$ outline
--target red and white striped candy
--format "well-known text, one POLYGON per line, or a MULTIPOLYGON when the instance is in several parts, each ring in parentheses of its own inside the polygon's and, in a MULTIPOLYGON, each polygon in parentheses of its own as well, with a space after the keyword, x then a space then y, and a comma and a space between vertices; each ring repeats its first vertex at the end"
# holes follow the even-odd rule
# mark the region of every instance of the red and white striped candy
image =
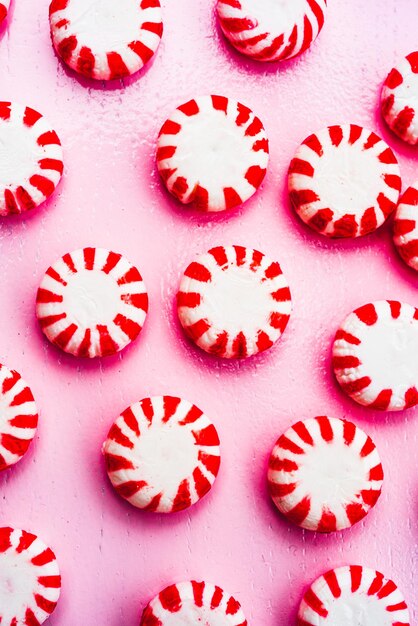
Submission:
POLYGON ((60 595, 61 579, 57 562, 54 553, 34 534, 21 530, 5 527, 0 529, 0 622, 2 626, 37 626, 45 622, 54 610, 60 595))
POLYGON ((0 5, 0 24, 6 19, 8 12, 10 4, 10 0, 1 0, 0 5))
POLYGON ((145 399, 132 405, 122 413, 111 428, 103 448, 109 478, 118 494, 140 509, 160 513, 170 513, 188 508, 205 496, 211 488, 218 473, 220 462, 219 438, 215 427, 209 419, 199 408, 187 401, 172 396, 160 396, 145 399))
POLYGON ((102 248, 85 248, 66 254, 48 269, 37 292, 36 314, 45 335, 54 345, 75 356, 91 358, 112 355, 120 351, 137 338, 143 326, 148 309, 148 298, 145 285, 137 268, 121 255, 102 248))
POLYGON ((359 237, 372 232, 382 225, 396 207, 401 187, 401 182, 399 166, 393 151, 375 133, 353 124, 347 124, 340 126, 332 126, 308 137, 298 149, 290 165, 288 183, 290 197, 293 207, 301 219, 314 230, 329 237, 359 237))
POLYGON ((199 347, 207 352, 223 358, 243 358, 251 356, 270 348, 281 336, 287 325, 292 307, 289 287, 278 262, 274 262, 260 252, 240 246, 219 246, 200 256, 188 266, 182 279, 177 297, 178 315, 185 332, 199 347))
POLYGON ((0 216, 5 216, 22 213, 35 208, 41 204, 53 193, 61 178, 63 171, 63 157, 60 139, 50 125, 42 115, 33 109, 15 103, 5 102, 0 102, 0 216))
POLYGON ((294 57, 302 53, 311 46, 323 27, 327 5, 327 0, 293 0, 286 2, 275 0, 218 0, 217 9, 220 26, 225 36, 239 52, 258 61, 279 61, 294 57))
POLYGON ((405 58, 401 60, 397 66, 391 70, 383 86, 381 97, 381 110, 384 118, 389 127, 396 135, 409 144, 418 145, 418 51, 414 51, 405 58))
POLYGON ((378 301, 361 306, 347 317, 337 332, 333 348, 333 366, 336 377, 343 390, 358 403, 374 409, 389 411, 396 411, 415 406, 418 402, 418 309, 410 305, 396 301, 378 301))
POLYGON ((403 596, 394 582, 379 572, 365 567, 352 565, 338 568, 330 571, 317 579, 306 592, 299 609, 297 626, 410 626, 409 619, 409 611, 403 596))
POLYGON ((7 469, 19 461, 27 451, 35 435, 38 422, 38 413, 32 392, 27 384, 15 370, 9 370, 5 365, 0 365, 0 402, 1 406, 0 415, 0 471, 7 469))
POLYGON ((140 626, 180 626, 201 624, 203 626, 248 626, 239 602, 219 587, 206 582, 189 581, 171 585, 162 591, 148 604, 143 613, 140 626))
POLYGON ((411 186, 410 186, 402 196, 396 212, 393 226, 394 242, 399 253, 403 260, 414 270, 418 271, 418 180, 411 186))
POLYGON ((238 206, 250 198, 260 186, 265 176, 269 157, 269 148, 266 133, 261 121, 249 108, 234 100, 221 96, 202 96, 179 106, 163 125, 159 135, 157 149, 157 164, 159 172, 169 192, 184 204, 193 203, 196 209, 209 212, 219 212, 238 206))
POLYGON ((49 11, 52 41, 56 52, 67 65, 77 72, 89 78, 104 80, 118 79, 136 73, 152 58, 158 47, 162 36, 163 28, 160 0, 81 0, 52 0, 49 11))
POLYGON ((268 482, 271 496, 278 510, 286 516, 288 520, 308 530, 323 532, 338 531, 350 527, 365 517, 380 496, 383 478, 383 470, 377 450, 372 440, 359 428, 351 422, 325 416, 321 416, 296 423, 279 438, 272 452, 269 463, 268 482))

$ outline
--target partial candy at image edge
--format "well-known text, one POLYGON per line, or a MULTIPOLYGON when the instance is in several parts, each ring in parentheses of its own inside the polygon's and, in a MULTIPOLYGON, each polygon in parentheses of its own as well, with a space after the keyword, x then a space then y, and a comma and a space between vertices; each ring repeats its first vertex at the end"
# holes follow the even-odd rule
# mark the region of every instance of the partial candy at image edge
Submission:
POLYGON ((176 623, 181 624, 185 620, 189 623, 194 623, 194 620, 202 621, 213 613, 218 625, 219 615, 222 611, 222 623, 226 626, 247 626, 247 622, 240 604, 235 598, 227 593, 220 587, 207 582, 198 582, 194 580, 175 584, 165 588, 151 600, 144 610, 141 619, 140 626, 164 626, 165 622, 172 623, 172 617, 176 614, 176 623))
POLYGON ((7 626, 37 626, 45 622, 54 611, 60 596, 61 584, 61 578, 57 561, 54 552, 35 535, 29 532, 4 526, 0 531, 0 588, 3 600, 9 594, 8 604, 4 607, 0 607, 0 617, 2 625, 7 626), (33 579, 33 588, 27 588, 33 579), (10 566, 13 558, 14 564, 10 566))
POLYGON ((337 380, 344 392, 356 402, 372 409, 384 411, 400 411, 418 405, 418 367, 415 350, 418 340, 418 309, 406 303, 382 300, 369 303, 356 309, 346 317, 336 334, 332 351, 332 365, 337 380), (374 359, 376 352, 376 343, 386 352, 377 363, 374 359), (387 362, 392 364, 390 381, 385 377, 387 362), (407 367, 397 368, 398 361, 408 357, 407 367), (399 370, 405 378, 398 382, 399 370), (364 348, 369 341, 369 349, 364 348), (381 340, 383 335, 387 341, 381 340), (363 363, 368 360, 368 364, 363 363))
POLYGON ((315 580, 305 593, 300 605, 297 621, 297 626, 346 626, 355 626, 351 618, 356 620, 357 624, 369 623, 378 626, 410 626, 408 607, 400 591, 394 582, 379 572, 369 568, 357 565, 349 565, 330 570, 315 580), (375 620, 382 620, 382 613, 385 618, 384 622, 375 620), (368 622, 362 622, 365 617, 368 622))
MULTIPOLYGON (((3 156, 7 155, 10 160, 13 156, 16 143, 21 143, 27 148, 27 142, 30 137, 32 143, 31 152, 27 151, 25 155, 27 162, 22 162, 22 155, 15 167, 23 170, 16 179, 16 170, 2 173, 4 179, 0 181, 0 216, 4 217, 23 213, 35 209, 44 203, 55 191, 61 179, 64 167, 63 162, 63 154, 60 139, 55 131, 43 115, 31 108, 14 102, 0 102, 0 139, 3 156), (27 174, 28 167, 31 171, 27 174)), ((10 163, 6 166, 10 169, 10 163)))
POLYGON ((18 372, 0 364, 0 382, 1 386, 0 401, 2 408, 0 416, 0 471, 8 469, 20 461, 27 452, 35 436, 38 423, 38 412, 33 394, 30 388, 18 372))
POLYGON ((418 272, 418 180, 403 193, 394 216, 393 227, 393 237, 396 248, 400 256, 406 264, 414 270, 418 272))
MULTIPOLYGON (((159 0, 125 0, 125 6, 129 6, 128 2, 132 2, 132 7, 138 11, 138 37, 134 40, 129 40, 130 32, 121 44, 118 51, 113 49, 106 52, 95 50, 94 46, 88 46, 88 27, 82 31, 81 36, 85 38, 87 33, 87 41, 79 42, 80 34, 77 30, 77 26, 72 30, 71 12, 77 10, 77 0, 52 0, 49 11, 52 44, 57 54, 68 67, 88 79, 107 81, 117 80, 136 74, 151 60, 158 48, 163 32, 161 8, 159 0)), ((88 22, 89 16, 87 12, 82 16, 75 17, 74 22, 80 21, 83 17, 88 22)), ((94 15, 93 23, 88 26, 95 28, 94 15)), ((112 19, 112 29, 116 22, 112 19)), ((128 23, 127 28, 131 29, 132 25, 128 23)))
POLYGON ((389 129, 400 139, 413 146, 418 145, 418 112, 417 108, 418 96, 418 50, 409 54, 398 63, 390 72, 383 85, 381 93, 381 113, 389 129))
POLYGON ((287 60, 303 53, 311 46, 323 28, 328 0, 304 0, 305 10, 300 12, 299 17, 284 16, 285 10, 283 5, 281 18, 286 17, 288 21, 286 31, 282 32, 274 31, 274 25, 271 33, 268 24, 272 17, 270 13, 263 15, 263 19, 260 24, 260 16, 251 15, 250 7, 255 5, 255 13, 261 10, 256 1, 246 0, 218 0, 216 7, 219 25, 225 37, 234 48, 241 54, 259 62, 275 62, 287 60))
POLYGON ((0 27, 2 26, 6 19, 8 15, 8 12, 10 4, 10 0, 1 0, 0 5, 0 27))

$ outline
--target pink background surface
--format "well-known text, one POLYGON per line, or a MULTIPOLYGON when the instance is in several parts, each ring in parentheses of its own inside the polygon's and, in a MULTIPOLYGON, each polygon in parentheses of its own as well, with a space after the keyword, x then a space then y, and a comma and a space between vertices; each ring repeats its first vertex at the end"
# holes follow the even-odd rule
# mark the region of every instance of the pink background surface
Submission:
POLYGON ((143 605, 166 584, 191 577, 214 581, 239 597, 250 623, 277 626, 291 625, 304 587, 327 568, 351 562, 378 568, 396 580, 410 603, 412 624, 417 612, 418 410, 388 415, 359 408, 340 392, 330 373, 330 344, 338 324, 351 309, 377 298, 400 299, 417 305, 417 277, 402 264, 393 249, 388 228, 355 242, 326 241, 307 230, 290 212, 285 191, 285 173, 296 146, 311 132, 331 123, 355 122, 376 129, 400 156, 404 188, 417 177, 417 153, 388 134, 376 112, 380 84, 396 59, 416 49, 416 0, 331 0, 326 25, 315 47, 301 58, 274 68, 243 60, 225 44, 216 28, 212 3, 205 0, 164 0, 165 36, 154 63, 137 79, 102 89, 65 72, 50 45, 46 0, 22 0, 15 2, 8 27, 0 43, 1 100, 18 100, 39 109, 54 123, 65 148, 66 173, 57 195, 44 207, 25 218, 8 219, 0 222, 1 288, 0 327, 0 361, 19 370, 33 388, 41 414, 38 438, 23 462, 0 477, 1 523, 33 530, 55 549, 63 572, 63 594, 50 626, 86 625, 137 626, 143 605), (167 517, 144 514, 117 498, 108 483, 99 449, 114 418, 131 403, 145 396, 164 393, 183 396, 200 406, 216 423, 222 441, 223 463, 213 493, 190 511, 167 517), (266 460, 277 436, 297 419, 326 413, 355 420, 376 440, 386 472, 384 494, 372 514, 352 530, 330 536, 314 535, 287 524, 271 506, 265 487, 266 460), (232 96, 253 107, 263 120, 271 142, 271 167, 260 193, 241 210, 221 218, 206 218, 182 209, 162 188, 153 161, 156 135, 163 120, 175 106, 196 95, 211 92, 232 96), (172 303, 180 275, 193 256, 218 243, 250 245, 279 260, 292 288, 295 310, 282 342, 269 353, 243 363, 223 362, 205 356, 182 337, 172 303), (87 245, 108 247, 124 254, 141 269, 150 294, 150 313, 140 341, 116 358, 86 363, 63 355, 44 340, 34 317, 35 291, 45 269, 63 253, 87 245))

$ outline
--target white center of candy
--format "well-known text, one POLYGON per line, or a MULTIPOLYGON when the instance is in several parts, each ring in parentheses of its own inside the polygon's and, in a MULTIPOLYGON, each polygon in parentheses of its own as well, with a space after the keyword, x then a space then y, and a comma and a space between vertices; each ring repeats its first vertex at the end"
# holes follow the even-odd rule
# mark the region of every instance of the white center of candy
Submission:
POLYGON ((356 349, 357 355, 363 365, 362 371, 372 379, 374 385, 382 389, 393 389, 396 395, 402 396, 409 387, 418 385, 418 323, 407 322, 392 318, 384 319, 380 317, 378 323, 364 329, 361 338, 361 343, 356 349))
POLYGON ((353 501, 355 495, 367 486, 367 471, 358 453, 344 443, 343 439, 334 437, 332 441, 328 442, 318 438, 314 447, 306 446, 305 454, 300 460, 300 465, 297 475, 297 481, 303 488, 304 493, 310 494, 313 509, 317 502, 320 508, 324 506, 332 511, 340 511, 342 505, 353 501))
POLYGON ((25 127, 22 122, 16 123, 9 121, 0 120, 0 186, 14 189, 20 185, 25 185, 25 181, 38 171, 38 161, 42 154, 42 148, 38 145, 29 128, 25 127))
POLYGON ((23 618, 25 611, 28 606, 33 606, 34 602, 33 595, 38 586, 36 571, 35 567, 28 562, 27 553, 23 555, 10 550, 10 552, 0 554, 0 601, 1 623, 6 625, 12 623, 13 618, 17 616, 23 618))
POLYGON ((242 331, 251 336, 255 329, 265 327, 272 309, 272 298, 268 287, 269 281, 262 283, 257 275, 247 267, 229 266, 227 270, 214 272, 212 281, 205 285, 202 307, 205 316, 214 327, 235 335, 242 331))
POLYGON ((408 71, 403 72, 404 79, 402 84, 397 87, 395 91, 395 98, 396 108, 400 110, 406 106, 413 108, 416 111, 418 111, 418 74, 412 72, 410 68, 409 62, 406 61, 405 68, 408 68, 408 71))
MULTIPOLYGON (((228 118, 224 112, 213 109, 209 104, 206 110, 187 119, 182 122, 182 131, 176 135, 177 148, 175 158, 179 168, 178 175, 185 175, 188 180, 210 190, 222 190, 227 186, 238 190, 242 185, 242 180, 249 167, 254 164, 254 155, 252 151, 253 137, 245 137, 243 130, 236 126, 234 119, 228 118)), ((198 102, 203 107, 203 99, 198 102)))
POLYGON ((352 594, 351 589, 343 589, 342 594, 340 598, 331 600, 327 605, 329 612, 328 616, 326 620, 329 624, 341 626, 390 626, 394 623, 392 614, 386 610, 385 602, 378 600, 373 596, 369 596, 363 593, 352 594))
POLYGON ((67 286, 64 290, 64 298, 63 307, 67 314, 67 318, 72 322, 76 323, 81 327, 87 328, 96 326, 98 324, 106 325, 111 323, 119 311, 121 304, 119 287, 113 278, 100 271, 93 271, 83 270, 69 277, 67 286))
POLYGON ((65 11, 65 16, 71 23, 72 30, 77 33, 77 38, 80 45, 89 47, 96 54, 120 50, 121 46, 125 46, 132 41, 137 41, 140 37, 141 15, 139 0, 70 0, 65 11))
POLYGON ((147 430, 143 430, 139 439, 137 439, 133 453, 138 469, 138 476, 145 481, 157 491, 162 491, 169 494, 175 495, 181 482, 191 476, 198 463, 196 443, 192 433, 185 427, 171 421, 164 424, 160 424, 147 430))
POLYGON ((362 150, 360 144, 351 145, 346 143, 341 143, 338 147, 329 146, 325 155, 315 163, 314 189, 321 200, 321 207, 330 208, 334 213, 336 219, 348 213, 360 215, 368 208, 376 206, 378 196, 384 186, 381 175, 381 170, 376 155, 372 151, 366 152, 362 150))
MULTIPOLYGON (((7 393, 6 394, 2 393, 0 395, 0 433, 10 430, 9 420, 13 411, 10 406, 10 403, 14 395, 7 393)), ((17 386, 12 392, 17 390, 17 386)))
POLYGON ((241 0, 242 12, 251 17, 256 19, 259 25, 275 36, 293 30, 294 25, 302 20, 307 11, 309 11, 309 6, 306 0, 267 0, 241 0))

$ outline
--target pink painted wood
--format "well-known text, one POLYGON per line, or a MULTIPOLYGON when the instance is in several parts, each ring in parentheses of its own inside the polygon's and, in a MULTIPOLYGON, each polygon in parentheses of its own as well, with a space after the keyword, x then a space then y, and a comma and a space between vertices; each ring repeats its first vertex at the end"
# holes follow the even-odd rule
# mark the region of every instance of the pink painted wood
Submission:
POLYGON ((34 389, 41 414, 38 437, 27 458, 0 478, 2 523, 32 529, 56 550, 63 574, 63 594, 50 626, 86 625, 137 626, 142 607, 159 589, 176 580, 192 577, 218 582, 239 598, 250 623, 277 626, 292 625, 304 587, 326 569, 352 562, 383 570, 399 583, 416 618, 418 481, 417 477, 418 411, 387 415, 362 409, 344 397, 330 374, 330 350, 333 333, 348 312, 371 299, 394 298, 417 304, 417 277, 395 254, 388 227, 358 242, 326 241, 307 230, 291 213, 285 191, 285 172, 297 146, 310 132, 332 123, 354 122, 381 133, 399 155, 405 187, 417 177, 417 152, 389 134, 377 113, 380 85, 396 60, 416 47, 416 0, 330 2, 327 23, 314 48, 302 57, 277 67, 256 64, 238 57, 217 32, 212 2, 181 0, 164 3, 165 35, 155 61, 138 79, 104 88, 69 75, 53 53, 48 31, 48 0, 16 1, 0 44, 1 98, 22 101, 45 113, 58 130, 65 148, 66 172, 57 196, 30 216, 0 222, 1 289, 0 326, 0 361, 20 371, 34 389), (166 517, 143 514, 116 497, 105 475, 100 449, 108 429, 119 412, 139 398, 162 393, 184 396, 202 408, 216 424, 222 440, 223 464, 214 490, 202 503, 182 514, 166 517), (375 438, 387 474, 382 498, 369 516, 352 530, 330 536, 313 535, 287 524, 270 504, 265 485, 266 461, 277 436, 297 419, 325 413, 354 420, 375 438), (261 191, 245 207, 226 217, 210 218, 189 213, 165 192, 154 167, 154 147, 158 128, 175 106, 200 93, 228 94, 250 105, 263 120, 271 141, 271 167, 261 191), (280 261, 293 291, 295 311, 281 343, 267 354, 244 363, 216 361, 186 342, 175 318, 173 302, 180 275, 193 256, 217 244, 233 243, 257 248, 280 261), (49 264, 69 250, 91 245, 107 247, 123 253, 141 269, 150 294, 150 315, 138 343, 116 358, 92 362, 78 361, 57 351, 43 338, 34 317, 36 287, 49 264))

